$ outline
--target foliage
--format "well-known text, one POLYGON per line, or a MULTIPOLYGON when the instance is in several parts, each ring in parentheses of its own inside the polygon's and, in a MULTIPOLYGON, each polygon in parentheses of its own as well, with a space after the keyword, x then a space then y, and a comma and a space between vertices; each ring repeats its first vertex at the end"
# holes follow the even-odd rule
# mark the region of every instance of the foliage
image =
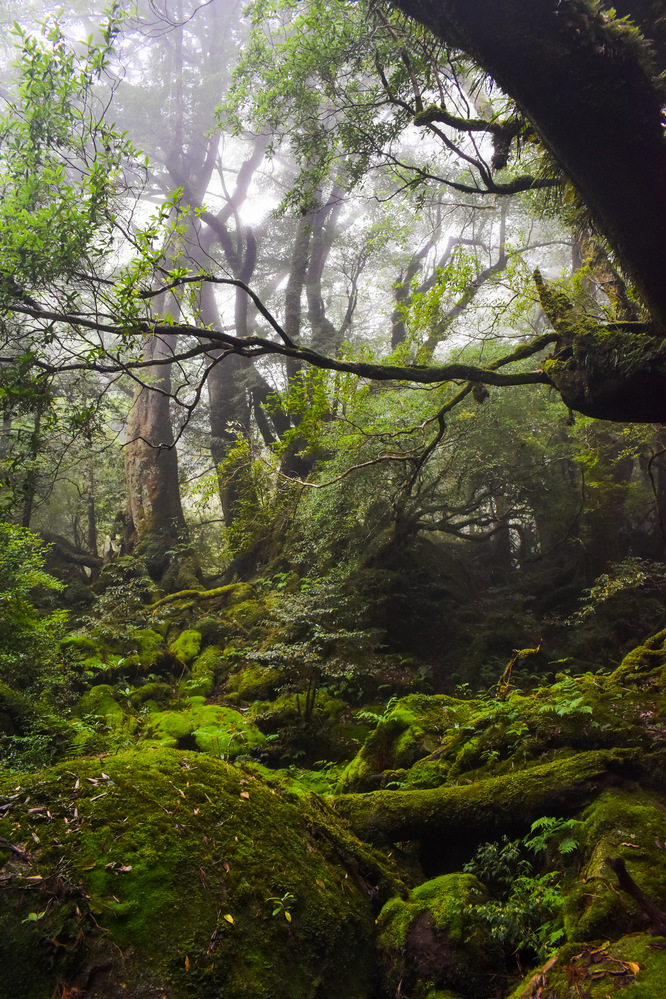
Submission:
POLYGON ((44 594, 63 590, 63 585, 44 570, 45 558, 44 546, 40 538, 27 530, 8 523, 0 523, 0 676, 18 689, 28 689, 54 677, 58 650, 58 639, 62 635, 67 615, 62 611, 43 612, 33 604, 37 590, 44 594))
POLYGON ((666 568, 662 563, 649 561, 635 556, 630 556, 617 563, 611 564, 608 572, 601 574, 595 581, 594 585, 584 590, 581 599, 581 607, 569 621, 573 624, 577 624, 595 613, 601 605, 616 598, 626 597, 631 591, 642 591, 662 596, 666 582, 666 568))
POLYGON ((570 833, 580 828, 582 824, 576 820, 565 820, 544 816, 533 823, 527 836, 520 840, 509 840, 505 835, 500 842, 482 844, 477 850, 475 857, 465 865, 464 870, 476 875, 496 897, 473 906, 474 912, 489 927, 494 938, 514 952, 526 952, 538 960, 544 960, 552 949, 562 940, 564 933, 559 915, 564 902, 558 873, 550 870, 539 871, 528 853, 536 854, 558 852, 561 858, 576 850, 578 843, 570 833))

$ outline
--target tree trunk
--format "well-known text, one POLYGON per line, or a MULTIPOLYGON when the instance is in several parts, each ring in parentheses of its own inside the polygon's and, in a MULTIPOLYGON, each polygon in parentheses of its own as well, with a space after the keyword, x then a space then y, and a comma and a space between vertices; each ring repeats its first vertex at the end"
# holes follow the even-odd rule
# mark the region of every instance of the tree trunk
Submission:
MULTIPOLYGON (((170 364, 158 364, 145 370, 145 384, 137 388, 131 410, 125 454, 125 470, 131 528, 130 542, 136 554, 144 559, 151 577, 159 582, 178 559, 176 553, 185 541, 185 521, 181 504, 178 476, 178 461, 170 415, 171 369, 170 364)), ((152 337, 146 343, 145 358, 156 362, 169 357, 173 352, 176 338, 152 337)))

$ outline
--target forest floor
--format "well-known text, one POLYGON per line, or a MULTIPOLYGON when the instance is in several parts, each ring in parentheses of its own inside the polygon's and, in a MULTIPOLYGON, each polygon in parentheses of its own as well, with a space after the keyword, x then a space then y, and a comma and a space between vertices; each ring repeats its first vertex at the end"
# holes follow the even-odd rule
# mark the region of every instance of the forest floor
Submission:
POLYGON ((540 649, 515 650, 491 688, 475 692, 465 683, 448 692, 434 692, 434 670, 424 660, 389 649, 372 629, 355 629, 293 575, 160 596, 133 584, 130 572, 60 641, 58 660, 40 695, 0 683, 0 730, 4 765, 0 777, 0 999, 171 997, 407 999, 604 999, 620 991, 626 999, 666 996, 666 632, 660 630, 609 667, 530 677, 524 666, 540 649))

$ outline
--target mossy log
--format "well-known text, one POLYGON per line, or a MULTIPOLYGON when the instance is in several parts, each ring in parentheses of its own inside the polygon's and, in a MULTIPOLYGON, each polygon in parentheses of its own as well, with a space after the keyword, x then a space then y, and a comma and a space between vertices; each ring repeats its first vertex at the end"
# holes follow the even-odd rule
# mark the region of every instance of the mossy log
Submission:
POLYGON ((627 773, 636 762, 635 752, 627 750, 598 750, 580 753, 520 771, 463 785, 411 791, 378 791, 367 794, 338 795, 332 802, 337 812, 347 818, 358 836, 370 842, 383 843, 447 836, 453 843, 466 837, 475 842, 495 837, 501 832, 527 826, 542 815, 561 815, 574 813, 591 802, 602 788, 623 772, 627 773))
POLYGON ((194 600, 199 601, 212 599, 231 594, 237 588, 237 584, 232 583, 221 587, 214 588, 209 590, 199 589, 184 589, 177 592, 171 593, 146 606, 145 610, 153 610, 166 604, 182 600, 194 600))

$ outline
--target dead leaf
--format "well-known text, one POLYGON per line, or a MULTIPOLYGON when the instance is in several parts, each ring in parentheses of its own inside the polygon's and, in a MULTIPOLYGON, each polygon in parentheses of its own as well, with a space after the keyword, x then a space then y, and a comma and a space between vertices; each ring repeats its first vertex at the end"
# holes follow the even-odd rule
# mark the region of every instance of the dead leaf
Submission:
POLYGON ((112 870, 115 874, 124 873, 129 873, 132 869, 132 865, 124 865, 118 862, 110 862, 105 865, 105 869, 112 870))
POLYGON ((190 962, 189 961, 189 957, 187 954, 185 957, 185 970, 188 971, 189 971, 190 962))
POLYGON ((229 914, 225 914, 223 918, 224 918, 224 920, 233 925, 234 921, 233 917, 229 914))
POLYGON ((244 791, 240 793, 240 797, 242 798, 249 799, 249 793, 246 791, 244 791))

